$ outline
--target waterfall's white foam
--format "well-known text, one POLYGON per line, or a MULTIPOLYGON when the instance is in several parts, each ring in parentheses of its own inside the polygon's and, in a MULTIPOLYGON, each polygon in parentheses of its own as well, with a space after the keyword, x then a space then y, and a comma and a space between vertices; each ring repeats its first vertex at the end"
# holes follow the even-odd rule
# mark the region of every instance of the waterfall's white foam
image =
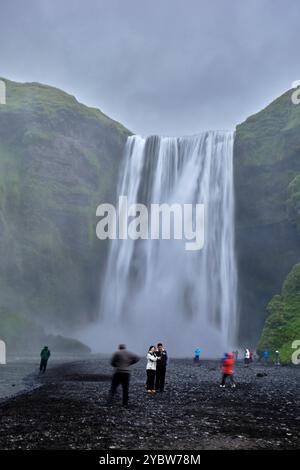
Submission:
POLYGON ((124 163, 117 196, 126 195, 129 203, 180 203, 203 203, 205 208, 205 240, 202 251, 190 252, 184 249, 185 240, 112 240, 102 292, 99 322, 84 337, 98 351, 109 351, 115 348, 118 342, 125 342, 132 349, 142 352, 151 344, 161 340, 173 356, 192 356, 195 347, 199 346, 205 356, 216 356, 234 346, 237 327, 236 290, 237 280, 234 247, 233 137, 233 132, 208 132, 197 136, 176 138, 132 136, 128 138, 124 163))

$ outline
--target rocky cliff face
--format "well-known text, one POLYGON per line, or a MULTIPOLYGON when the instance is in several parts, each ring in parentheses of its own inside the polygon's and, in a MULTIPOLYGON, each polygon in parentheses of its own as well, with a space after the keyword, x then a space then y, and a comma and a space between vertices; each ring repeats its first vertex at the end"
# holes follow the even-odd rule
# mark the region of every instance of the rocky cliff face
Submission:
POLYGON ((237 127, 234 154, 235 186, 236 196, 236 243, 238 258, 239 280, 239 306, 241 318, 240 336, 242 341, 247 339, 254 346, 259 336, 267 314, 266 306, 274 294, 279 293, 284 280, 294 264, 300 260, 300 239, 299 235, 300 219, 300 105, 293 104, 291 98, 292 91, 288 91, 263 110, 245 121, 237 127))
POLYGON ((73 97, 57 89, 36 83, 21 84, 5 80, 7 89, 7 105, 0 105, 0 273, 1 305, 14 311, 21 312, 38 323, 51 325, 56 329, 63 325, 71 327, 86 321, 96 315, 102 265, 105 261, 105 243, 96 239, 95 231, 96 221, 95 210, 99 203, 114 201, 117 180, 125 142, 129 131, 97 110, 82 105, 73 97))

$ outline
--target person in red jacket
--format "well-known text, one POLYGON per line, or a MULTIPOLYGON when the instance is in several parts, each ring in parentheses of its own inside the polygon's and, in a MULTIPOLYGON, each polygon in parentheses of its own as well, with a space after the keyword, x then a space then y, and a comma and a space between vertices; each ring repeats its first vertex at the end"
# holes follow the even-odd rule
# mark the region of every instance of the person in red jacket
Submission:
POLYGON ((225 388, 226 379, 229 378, 229 379, 233 388, 236 386, 234 382, 233 376, 234 372, 234 355, 231 353, 226 353, 226 354, 223 360, 222 369, 223 374, 222 377, 222 381, 220 387, 225 388))

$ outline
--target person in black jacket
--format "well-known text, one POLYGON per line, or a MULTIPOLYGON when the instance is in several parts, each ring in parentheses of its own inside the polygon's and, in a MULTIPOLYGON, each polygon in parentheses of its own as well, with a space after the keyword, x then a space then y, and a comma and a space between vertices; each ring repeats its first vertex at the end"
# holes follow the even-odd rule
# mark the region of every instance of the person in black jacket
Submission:
POLYGON ((112 382, 111 387, 108 403, 112 403, 113 398, 119 385, 121 385, 123 390, 123 406, 127 406, 128 402, 129 394, 129 385, 130 375, 129 370, 130 366, 138 362, 140 357, 132 353, 127 350, 124 344, 119 344, 119 351, 115 352, 111 360, 111 365, 115 368, 115 372, 112 378, 112 382))
POLYGON ((157 358, 161 359, 157 361, 156 374, 156 379, 155 388, 157 391, 164 392, 165 380, 166 370, 168 358, 167 351, 163 348, 163 344, 162 343, 158 343, 157 345, 157 349, 156 354, 157 358))

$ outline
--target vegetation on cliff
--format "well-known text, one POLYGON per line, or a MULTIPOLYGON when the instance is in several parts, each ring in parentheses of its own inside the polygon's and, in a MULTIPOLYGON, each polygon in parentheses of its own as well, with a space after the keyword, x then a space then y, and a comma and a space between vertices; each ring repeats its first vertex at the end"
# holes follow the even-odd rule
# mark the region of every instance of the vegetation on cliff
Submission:
POLYGON ((292 354, 295 350, 292 346, 293 341, 300 340, 300 263, 296 264, 288 275, 283 285, 282 290, 280 295, 275 295, 267 306, 268 316, 263 329, 261 338, 258 345, 259 351, 269 350, 274 357, 274 350, 280 350, 281 358, 285 361, 290 362, 292 354))
POLYGON ((271 298, 280 290, 284 280, 294 265, 300 261, 300 211, 300 105, 293 104, 292 99, 293 90, 289 90, 262 110, 237 126, 234 153, 234 168, 236 203, 236 241, 239 276, 239 300, 241 320, 240 342, 250 341, 254 347, 258 339, 268 312, 266 308, 271 298))
POLYGON ((124 144, 129 133, 122 125, 110 119, 98 110, 79 103, 76 98, 58 89, 36 83, 17 83, 4 79, 7 91, 6 104, 0 106, 0 254, 1 258, 0 277, 0 305, 43 327, 50 324, 52 329, 68 329, 86 322, 97 315, 97 310, 101 270, 105 261, 106 243, 95 239, 96 207, 101 203, 114 201, 119 169, 123 154, 124 144))

